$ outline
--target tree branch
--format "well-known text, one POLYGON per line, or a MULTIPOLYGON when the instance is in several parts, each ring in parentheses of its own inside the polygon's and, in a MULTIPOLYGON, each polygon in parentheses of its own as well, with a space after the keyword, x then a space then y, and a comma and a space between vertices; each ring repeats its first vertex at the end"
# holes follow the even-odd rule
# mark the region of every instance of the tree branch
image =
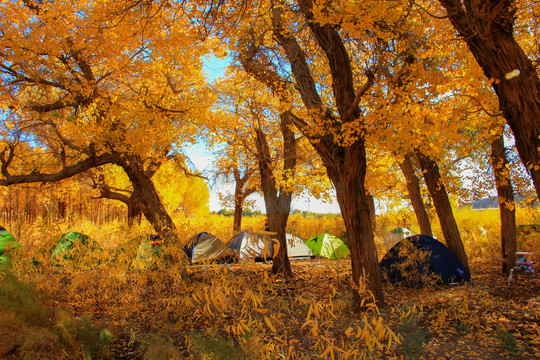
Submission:
POLYGON ((95 157, 89 157, 75 164, 65 167, 60 171, 53 173, 41 173, 37 171, 33 171, 32 173, 23 175, 10 175, 7 169, 7 167, 11 161, 10 160, 4 161, 3 151, 1 160, 2 164, 2 174, 5 178, 0 180, 0 185, 5 186, 22 183, 49 182, 53 182, 69 178, 73 176, 93 168, 107 164, 113 163, 116 164, 120 162, 120 155, 116 154, 105 154, 95 157))
POLYGON ((357 92, 353 102, 345 117, 347 118, 351 117, 354 113, 354 112, 358 111, 358 106, 360 102, 363 95, 373 86, 374 80, 374 74, 372 71, 368 70, 366 72, 367 79, 365 83, 363 85, 357 92))

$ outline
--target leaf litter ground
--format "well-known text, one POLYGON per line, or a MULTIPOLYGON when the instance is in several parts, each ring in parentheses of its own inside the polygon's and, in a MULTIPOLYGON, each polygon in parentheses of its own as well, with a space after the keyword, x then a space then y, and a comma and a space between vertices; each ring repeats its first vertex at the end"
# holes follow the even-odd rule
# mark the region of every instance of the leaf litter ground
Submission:
MULTIPOLYGON (((230 340, 245 310, 235 309, 227 300, 220 299, 220 294, 245 285, 241 297, 251 293, 249 315, 254 318, 252 328, 259 327, 260 342, 251 345, 269 346, 268 337, 280 343, 281 352, 293 347, 290 357, 305 358, 320 358, 322 352, 315 335, 326 336, 338 345, 348 342, 345 334, 359 315, 351 310, 350 293, 350 261, 307 260, 292 262, 294 277, 286 279, 275 277, 271 274, 269 264, 192 266, 188 270, 187 283, 159 269, 148 276, 117 275, 123 278, 115 285, 113 281, 100 282, 99 276, 60 277, 57 282, 50 276, 49 286, 43 286, 44 291, 52 293, 54 306, 68 308, 76 314, 88 314, 97 321, 104 321, 116 336, 111 348, 112 358, 131 359, 148 358, 148 349, 159 343, 177 358, 203 358, 200 348, 193 344, 194 334, 230 340), (321 315, 319 329, 306 325, 306 306, 302 306, 301 301, 323 305, 327 301, 334 301, 332 308, 337 317, 321 315), (224 272, 229 274, 219 282, 214 279, 224 272), (205 293, 213 297, 204 300, 205 293), (271 313, 282 315, 270 318, 271 313), (186 288, 200 289, 186 292, 186 288), (260 283, 273 284, 265 287, 260 283)), ((508 286, 507 279, 499 273, 499 265, 493 262, 472 263, 473 274, 471 283, 414 289, 384 283, 386 306, 379 311, 387 326, 400 336, 401 344, 392 344, 389 348, 377 349, 370 353, 371 358, 395 359, 540 359, 540 280, 537 275, 530 277, 520 277, 514 285, 508 286), (398 317, 399 309, 415 309, 408 317, 398 317)), ((224 351, 251 351, 254 359, 257 352, 234 341, 225 343, 224 351)), ((337 351, 324 354, 323 358, 343 358, 346 353, 337 351)), ((229 292, 229 299, 234 300, 234 294, 229 292)))

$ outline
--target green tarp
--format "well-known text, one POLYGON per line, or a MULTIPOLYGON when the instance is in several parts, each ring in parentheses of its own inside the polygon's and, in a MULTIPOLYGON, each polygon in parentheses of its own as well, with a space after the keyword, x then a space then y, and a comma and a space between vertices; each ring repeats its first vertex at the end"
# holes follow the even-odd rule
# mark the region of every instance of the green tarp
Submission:
POLYGON ((0 226, 0 269, 4 267, 5 265, 9 263, 9 254, 14 251, 20 248, 20 244, 16 241, 12 234, 10 233, 4 228, 0 226))
POLYGON ((315 256, 319 256, 328 258, 333 259, 337 259, 345 257, 350 255, 350 251, 341 239, 333 235, 329 234, 320 234, 310 238, 306 241, 306 245, 310 248, 315 256))

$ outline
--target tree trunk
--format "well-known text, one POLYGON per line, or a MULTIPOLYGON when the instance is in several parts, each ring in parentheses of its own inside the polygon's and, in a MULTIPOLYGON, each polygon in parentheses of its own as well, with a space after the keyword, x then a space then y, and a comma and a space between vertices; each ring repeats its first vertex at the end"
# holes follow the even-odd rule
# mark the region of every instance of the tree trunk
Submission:
POLYGON ((504 140, 502 135, 491 143, 491 160, 494 173, 499 203, 501 226, 501 243, 502 265, 502 273, 507 274, 514 265, 514 255, 517 250, 516 237, 516 220, 514 196, 513 188, 509 172, 507 168, 509 164, 508 163, 504 146, 504 140))
POLYGON ((499 99, 499 106, 514 135, 516 147, 522 161, 529 171, 540 200, 540 154, 538 150, 540 146, 540 81, 534 65, 514 38, 514 30, 515 12, 514 1, 506 0, 467 1, 465 7, 460 0, 439 0, 446 9, 449 17, 456 30, 466 43, 487 77, 494 80, 492 85, 499 99))
POLYGON ((447 246, 453 252, 470 274, 470 271, 467 257, 457 224, 453 215, 451 204, 445 187, 441 178, 438 166, 434 161, 417 151, 417 156, 429 191, 433 200, 447 246))
POLYGON ((420 233, 431 237, 433 236, 429 216, 423 200, 420 188, 420 182, 418 178, 415 174, 415 171, 411 161, 410 154, 407 154, 404 159, 399 165, 405 177, 410 201, 413 207, 420 229, 420 233))
POLYGON ((135 193, 129 197, 129 198, 126 204, 128 208, 127 215, 127 223, 129 227, 133 226, 136 221, 139 225, 141 224, 142 216, 142 211, 141 206, 139 201, 135 199, 135 193))
POLYGON ((239 232, 241 228, 243 214, 243 210, 244 200, 249 196, 255 192, 255 189, 251 187, 246 189, 246 185, 255 171, 252 169, 247 169, 242 176, 239 168, 233 167, 233 173, 235 181, 235 189, 234 198, 235 206, 234 210, 233 231, 235 233, 239 232))
POLYGON ((240 232, 242 223, 243 211, 243 197, 241 192, 241 190, 239 195, 236 190, 235 188, 235 195, 234 199, 235 205, 234 209, 233 228, 233 232, 236 233, 240 232))
POLYGON ((272 238, 276 240, 279 245, 273 248, 278 251, 274 251, 272 267, 272 272, 275 274, 281 274, 285 276, 291 276, 292 274, 291 266, 287 250, 286 230, 289 214, 289 210, 280 207, 278 202, 270 202, 270 204, 266 205, 269 231, 277 233, 272 238))
POLYGON ((162 240, 171 243, 178 242, 178 236, 176 232, 176 228, 171 218, 165 208, 150 176, 144 170, 142 162, 137 157, 133 156, 117 165, 122 167, 126 173, 140 202, 142 212, 153 227, 162 240))
POLYGON ((62 200, 58 200, 58 212, 59 218, 64 219, 66 218, 66 212, 67 206, 66 202, 62 200))
MULTIPOLYGON (((272 269, 273 273, 288 276, 292 275, 291 267, 287 251, 286 228, 289 215, 292 198, 292 193, 290 189, 285 189, 281 188, 278 196, 278 190, 272 168, 272 161, 266 136, 260 128, 257 130, 256 139, 257 157, 259 161, 259 168, 261 179, 261 187, 263 191, 268 222, 269 231, 276 233, 275 238, 278 243, 277 251, 274 252, 272 269)), ((294 176, 293 172, 296 165, 296 140, 293 132, 290 127, 291 121, 287 112, 280 115, 281 121, 281 129, 284 141, 283 142, 284 163, 283 168, 284 177, 294 176)))
POLYGON ((364 145, 360 140, 346 148, 341 148, 343 155, 343 160, 332 164, 326 163, 328 175, 334 185, 338 202, 340 207, 347 231, 351 260, 353 287, 353 300, 357 306, 361 303, 362 296, 358 289, 361 279, 366 279, 367 287, 373 294, 379 306, 384 306, 381 275, 376 247, 373 236, 371 221, 369 200, 365 189, 366 159, 364 145))

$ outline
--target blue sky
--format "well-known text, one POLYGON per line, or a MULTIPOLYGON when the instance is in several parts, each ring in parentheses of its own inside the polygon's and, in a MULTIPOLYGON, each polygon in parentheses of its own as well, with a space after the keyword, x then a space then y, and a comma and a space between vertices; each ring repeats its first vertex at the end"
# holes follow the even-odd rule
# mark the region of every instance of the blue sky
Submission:
MULTIPOLYGON (((318 200, 312 197, 304 196, 293 198, 292 206, 292 210, 310 211, 317 213, 339 213, 340 211, 337 202, 327 203, 318 200)), ((212 160, 213 156, 211 152, 206 149, 203 144, 197 144, 184 150, 186 154, 197 169, 202 172, 211 170, 212 166, 212 160)), ((210 81, 214 80, 218 77, 222 75, 225 69, 230 63, 229 59, 221 60, 214 57, 209 57, 204 60, 204 68, 210 81)), ((233 186, 224 184, 222 185, 217 184, 210 189, 210 211, 217 211, 221 209, 219 202, 218 193, 220 192, 233 190, 233 186)), ((264 201, 262 196, 254 194, 250 198, 256 200, 256 206, 261 212, 265 212, 264 201)))

